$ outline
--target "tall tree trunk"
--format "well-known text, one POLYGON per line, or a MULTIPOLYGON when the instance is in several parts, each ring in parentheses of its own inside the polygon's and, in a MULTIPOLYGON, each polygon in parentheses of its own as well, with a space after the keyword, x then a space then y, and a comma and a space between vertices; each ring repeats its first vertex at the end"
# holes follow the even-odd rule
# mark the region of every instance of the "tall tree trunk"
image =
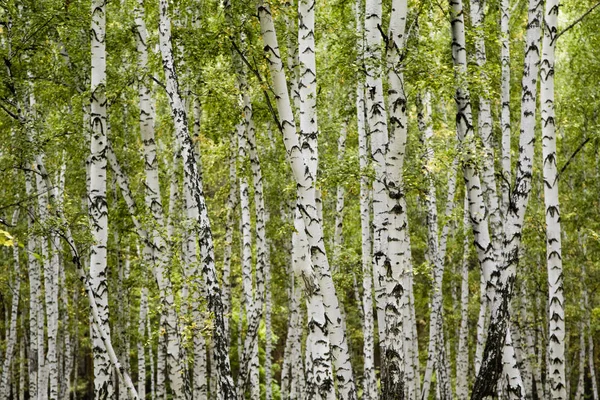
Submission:
MULTIPOLYGON (((388 96, 390 121, 389 140, 385 148, 385 142, 378 143, 376 139, 382 139, 386 136, 371 132, 373 157, 378 164, 378 158, 382 156, 385 161, 384 183, 387 190, 386 208, 388 224, 387 232, 388 238, 386 261, 386 281, 385 350, 382 367, 382 399, 403 399, 406 392, 410 400, 415 397, 413 382, 414 378, 408 349, 412 347, 412 331, 409 324, 404 324, 409 314, 411 282, 408 276, 411 265, 411 256, 408 235, 408 222, 403 180, 403 166, 407 137, 408 120, 406 109, 406 97, 404 90, 403 68, 401 55, 405 45, 405 31, 408 6, 406 0, 394 0, 392 7, 387 46, 387 62, 389 87, 388 96)), ((374 220, 378 217, 375 208, 377 191, 374 191, 374 220)), ((371 131, 376 126, 370 124, 371 131)))
POLYGON ((468 199, 465 195, 464 206, 463 233, 464 237, 462 267, 461 265, 461 316, 458 341, 459 340, 456 358, 456 396, 458 400, 468 400, 468 369, 469 362, 468 329, 469 280, 469 273, 468 269, 469 261, 469 233, 468 228, 469 224, 468 199))
MULTIPOLYGON (((141 292, 139 313, 138 326, 138 340, 137 347, 138 369, 138 380, 137 389, 140 399, 146 399, 146 360, 145 356, 146 338, 146 322, 148 311, 148 289, 145 287, 141 287, 141 292)), ((152 352, 151 347, 149 352, 152 352)))
POLYGON ((540 99, 541 109, 543 171, 546 227, 547 245, 547 262, 549 293, 549 334, 548 349, 550 361, 551 399, 567 399, 565 366, 566 362, 565 349, 565 321, 563 275, 561 249, 561 229, 559 203, 554 101, 554 71, 558 13, 559 7, 558 0, 547 0, 545 6, 543 46, 542 50, 540 99))
MULTIPOLYGON (((209 308, 214 316, 214 334, 216 358, 218 366, 220 385, 220 392, 224 400, 231 400, 235 399, 236 390, 233 381, 228 351, 229 347, 225 329, 223 303, 215 266, 214 249, 211 229, 195 152, 189 134, 187 116, 179 91, 179 84, 175 67, 172 48, 170 19, 168 15, 168 4, 166 0, 161 0, 159 6, 160 12, 159 35, 159 41, 166 81, 166 89, 174 123, 177 140, 182 149, 184 173, 184 189, 192 200, 188 206, 194 209, 188 211, 188 216, 192 214, 197 215, 199 244, 203 256, 202 265, 209 308)), ((182 390, 179 394, 182 398, 186 398, 187 394, 182 390)))
POLYGON ((312 183, 310 187, 299 185, 299 196, 302 208, 307 206, 302 199, 306 196, 302 191, 314 191, 310 195, 315 201, 317 223, 312 232, 309 222, 306 225, 309 243, 312 248, 315 244, 314 238, 321 248, 321 254, 316 254, 311 250, 312 261, 322 290, 326 314, 330 322, 329 332, 334 370, 339 398, 343 400, 353 400, 357 398, 356 390, 346 335, 344 327, 345 323, 337 297, 324 247, 322 217, 318 209, 321 202, 320 195, 315 186, 315 181, 317 176, 318 160, 317 85, 316 53, 314 27, 315 21, 315 10, 318 3, 314 0, 298 0, 298 27, 299 83, 300 100, 299 119, 301 155, 311 177, 312 183))
MULTIPOLYGON (((106 24, 106 0, 93 0, 91 7, 92 16, 91 29, 91 107, 90 119, 91 139, 89 209, 92 231, 93 243, 91 247, 90 268, 90 282, 99 314, 101 328, 110 336, 109 315, 108 309, 107 264, 108 214, 106 195, 106 168, 107 164, 106 155, 107 138, 106 91, 106 53, 105 46, 106 24)), ((105 347, 96 330, 92 330, 93 334, 94 364, 94 395, 96 400, 105 399, 112 399, 114 395, 114 387, 112 382, 110 361, 105 347)))
MULTIPOLYGON (((373 272, 371 222, 370 216, 371 212, 369 180, 365 173, 369 163, 369 154, 366 129, 365 84, 362 74, 358 74, 358 78, 356 90, 356 99, 359 163, 361 171, 360 184, 360 210, 361 232, 361 260, 363 279, 362 283, 363 293, 362 300, 363 322, 363 335, 364 339, 363 350, 363 400, 378 400, 378 394, 377 381, 375 371, 373 299, 373 272)), ((363 62, 364 40, 363 36, 364 32, 362 1, 355 0, 355 16, 358 40, 357 41, 358 61, 361 66, 363 62)))
MULTIPOLYGON (((38 382, 40 365, 39 362, 39 353, 40 347, 39 342, 43 341, 43 336, 39 337, 38 323, 39 309, 41 305, 39 303, 39 296, 41 292, 40 271, 40 265, 38 259, 34 256, 37 252, 37 237, 33 234, 35 219, 35 208, 31 203, 28 207, 28 233, 27 244, 29 287, 29 346, 28 357, 29 387, 28 387, 30 398, 38 398, 38 382)), ((33 196, 35 189, 33 181, 32 172, 25 172, 26 193, 27 197, 33 196)))
MULTIPOLYGON (((270 9, 266 3, 259 3, 258 8, 264 47, 267 54, 279 118, 279 125, 283 133, 286 150, 298 191, 302 219, 295 218, 297 233, 305 236, 311 248, 310 260, 303 260, 299 268, 305 281, 308 300, 312 305, 309 309, 309 325, 311 333, 320 335, 328 331, 328 320, 332 322, 331 342, 333 352, 336 356, 336 374, 340 383, 343 379, 346 389, 350 383, 354 387, 345 333, 342 329, 341 316, 330 273, 329 265, 324 246, 322 221, 319 215, 317 195, 314 185, 315 177, 302 154, 299 141, 296 135, 295 123, 276 35, 270 9), (323 286, 323 296, 327 312, 327 318, 321 314, 319 301, 315 297, 320 295, 318 286, 323 286), (312 265, 319 278, 319 283, 315 284, 311 277, 312 265)), ((330 371, 328 341, 321 338, 317 341, 312 341, 310 348, 312 360, 317 362, 309 386, 309 392, 324 398, 334 397, 333 379, 328 376, 330 371)), ((356 396, 354 388, 346 393, 353 398, 356 396)), ((311 145, 305 141, 304 146, 311 145)), ((308 257, 304 253, 303 258, 308 257)))
POLYGON ((381 65, 381 36, 378 30, 382 23, 382 0, 366 0, 364 18, 365 43, 364 52, 364 61, 366 76, 365 84, 367 133, 371 139, 371 154, 375 176, 373 183, 372 205, 373 211, 373 271, 379 340, 382 354, 385 354, 386 335, 385 316, 386 292, 385 284, 386 270, 384 265, 386 258, 388 241, 387 218, 387 194, 385 188, 385 147, 388 141, 387 113, 384 100, 381 65))
MULTIPOLYGON (((14 270, 13 279, 10 285, 12 289, 12 295, 10 317, 10 321, 7 320, 8 326, 8 335, 6 338, 6 349, 3 362, 2 371, 0 378, 0 399, 5 400, 9 398, 10 386, 9 381, 14 352, 17 340, 17 319, 20 294, 20 286, 21 280, 20 273, 19 250, 19 245, 15 242, 13 246, 13 264, 14 270)), ((19 213, 18 207, 13 214, 12 225, 16 226, 19 213)))
POLYGON ((509 0, 500 0, 500 23, 501 33, 500 37, 501 51, 501 91, 500 95, 501 107, 500 122, 502 135, 501 144, 501 153, 502 177, 500 185, 502 193, 501 200, 501 213, 505 214, 509 205, 510 185, 512 173, 511 158, 511 123, 510 100, 510 19, 509 0))
MULTIPOLYGON (((333 267, 332 272, 339 272, 340 256, 343 244, 343 219, 345 190, 343 183, 338 183, 336 190, 335 214, 333 244, 333 267)), ((338 139, 337 157, 337 161, 340 166, 343 162, 346 145, 348 122, 344 121, 342 125, 338 139)))
MULTIPOLYGON (((493 136, 493 125, 490 100, 490 95, 486 84, 488 79, 485 71, 487 60, 483 28, 484 16, 484 0, 470 0, 470 13, 472 26, 475 31, 475 61, 480 71, 480 78, 484 84, 482 94, 478 100, 478 133, 482 140, 484 152, 481 175, 483 185, 482 190, 489 216, 489 226, 495 252, 499 252, 503 235, 503 230, 495 177, 495 162, 493 136)), ((496 259, 500 258, 496 253, 496 259)))
POLYGON ((585 336, 585 332, 584 323, 579 324, 580 329, 579 340, 579 353, 578 374, 577 387, 575 396, 575 400, 582 400, 584 393, 584 387, 585 365, 585 336))
MULTIPOLYGON (((182 357, 182 348, 174 297, 171 281, 165 270, 169 261, 167 245, 160 228, 165 227, 164 213, 161 198, 158 171, 158 164, 154 128, 154 120, 155 112, 152 102, 150 89, 145 82, 145 75, 138 81, 138 97, 140 112, 140 132, 144 148, 145 190, 145 200, 146 206, 151 213, 156 225, 152 227, 148 233, 148 240, 147 245, 153 255, 153 270, 159 289, 159 295, 164 307, 163 311, 165 315, 164 324, 167 344, 167 360, 170 386, 176 398, 185 399, 190 389, 182 357)), ((136 39, 138 55, 138 66, 143 73, 147 73, 148 52, 147 47, 147 32, 143 17, 144 13, 144 6, 142 1, 138 1, 135 9, 136 39)), ((186 264, 186 272, 190 266, 186 264)), ((144 249, 145 254, 149 249, 144 249)))

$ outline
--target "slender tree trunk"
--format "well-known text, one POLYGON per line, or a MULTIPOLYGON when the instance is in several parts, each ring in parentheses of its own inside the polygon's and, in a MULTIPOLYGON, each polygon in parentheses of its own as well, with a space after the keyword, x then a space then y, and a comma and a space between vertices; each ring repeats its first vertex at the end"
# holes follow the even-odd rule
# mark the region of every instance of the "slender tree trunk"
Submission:
MULTIPOLYGON (((174 296, 171 282, 165 270, 169 261, 166 241, 159 229, 165 227, 164 213, 161 198, 158 171, 158 164, 154 128, 154 120, 155 112, 152 102, 150 89, 145 83, 143 77, 138 84, 138 94, 140 113, 140 131, 144 148, 145 189, 145 202, 152 215, 156 225, 152 227, 148 235, 148 239, 154 256, 154 273, 159 289, 159 295, 164 306, 166 339, 167 343, 167 359, 170 387, 177 399, 186 399, 190 390, 184 363, 174 296)), ((138 54, 138 66, 142 72, 147 73, 148 52, 147 47, 147 32, 143 17, 144 13, 144 6, 142 1, 138 1, 135 11, 136 39, 138 54)), ((185 267, 187 273, 190 267, 188 262, 185 267)), ((194 255, 196 250, 190 250, 194 255)))
POLYGON ((501 33, 500 37, 501 51, 501 109, 500 122, 502 135, 501 144, 501 151, 502 157, 501 161, 502 169, 502 178, 500 184, 502 192, 501 203, 501 210, 502 214, 506 213, 509 204, 510 184, 512 175, 511 156, 511 128, 510 95, 510 26, 509 28, 510 17, 509 0, 500 0, 500 23, 501 33))
POLYGON ((387 194, 385 188, 385 147, 388 141, 387 113, 384 101, 381 65, 381 36, 378 30, 382 23, 382 0, 366 0, 365 6, 364 23, 365 37, 364 60, 366 75, 365 85, 367 134, 371 139, 371 154, 375 176, 373 183, 373 222, 373 271, 379 340, 383 356, 385 352, 386 336, 385 315, 386 293, 385 283, 386 271, 384 265, 386 260, 388 239, 387 220, 387 194))
POLYGON ((577 388, 575 396, 575 400, 582 400, 584 393, 584 387, 585 365, 585 331, 584 324, 580 322, 579 347, 579 354, 578 373, 577 388))
MULTIPOLYGON (((35 208, 31 203, 28 207, 28 231, 27 246, 28 264, 29 286, 29 346, 28 357, 29 387, 28 387, 30 398, 37 399, 38 395, 39 361, 39 346, 38 342, 44 339, 39 337, 38 324, 38 318, 40 305, 38 297, 41 291, 40 278, 40 266, 38 260, 35 256, 37 249, 37 237, 33 234, 35 219, 35 208)), ((35 189, 32 173, 25 171, 26 193, 27 197, 33 196, 35 189)))
MULTIPOLYGON (((146 399, 146 360, 145 356, 146 338, 146 322, 148 311, 148 290, 146 287, 142 287, 141 292, 138 325, 138 337, 139 335, 137 346, 138 368, 138 382, 137 389, 140 399, 146 399)), ((152 352, 151 348, 149 352, 152 352)))
MULTIPOLYGON (((304 279, 309 305, 309 325, 311 334, 321 335, 328 333, 328 320, 332 321, 332 330, 331 339, 333 352, 336 356, 336 374, 339 378, 338 382, 344 382, 347 389, 352 384, 352 389, 347 392, 351 398, 356 398, 345 333, 341 330, 342 323, 324 246, 322 221, 318 212, 317 194, 314 185, 315 178, 302 154, 296 132, 294 118, 273 22, 269 6, 265 3, 260 3, 258 9, 263 39, 268 60, 279 117, 279 124, 283 133, 285 145, 294 178, 297 183, 302 219, 295 218, 296 228, 299 235, 305 235, 311 248, 311 260, 305 259, 296 269, 304 279), (312 262, 320 282, 315 284, 311 276, 312 262), (318 299, 321 284, 323 288, 324 304, 318 299), (323 304, 327 305, 327 319, 320 311, 323 304)), ((312 340, 310 348, 312 364, 315 368, 309 381, 309 397, 313 393, 322 398, 333 398, 334 394, 333 379, 330 374, 330 361, 328 341, 321 337, 318 341, 312 340)), ((305 252, 302 257, 307 257, 305 252)))
POLYGON ((564 340, 565 336, 565 321, 563 275, 561 251, 561 231, 559 202, 554 100, 554 77, 555 51, 558 28, 557 24, 559 7, 558 0, 547 0, 545 5, 544 30, 541 69, 541 86, 540 93, 542 132, 542 147, 544 190, 547 245, 547 261, 549 292, 549 333, 548 350, 551 363, 550 370, 551 378, 551 399, 567 399, 565 368, 566 361, 564 340))
MULTIPOLYGON (((340 258, 340 254, 343 244, 343 223, 344 201, 344 196, 345 192, 343 184, 337 184, 336 192, 335 213, 333 244, 333 267, 332 272, 336 272, 339 271, 340 258)), ((338 139, 337 157, 337 161, 340 166, 343 162, 346 144, 347 130, 348 124, 345 120, 342 125, 338 139)))
MULTIPOLYGON (((472 26, 475 31, 475 60, 477 65, 480 70, 480 79, 484 82, 482 95, 478 98, 478 133, 482 140, 484 150, 485 154, 483 159, 481 175, 483 185, 482 190, 489 216, 490 231, 495 251, 498 252, 500 248, 503 235, 503 230, 496 184, 494 162, 495 162, 492 125, 493 125, 489 93, 486 89, 487 74, 485 72, 487 60, 483 28, 484 16, 484 0, 470 0, 470 13, 472 26)), ((498 253, 495 259, 499 259, 498 253)))
MULTIPOLYGON (((377 157, 382 155, 385 162, 384 180, 387 194, 386 207, 388 226, 387 231, 388 238, 386 264, 386 282, 385 349, 382 368, 382 399, 403 399, 407 392, 409 400, 416 397, 411 358, 408 354, 412 344, 412 331, 409 324, 404 325, 408 315, 410 306, 409 295, 411 289, 408 274, 411 267, 411 256, 408 235, 408 222, 403 183, 403 166, 407 137, 408 122, 401 59, 401 54, 404 48, 406 20, 408 8, 407 1, 397 0, 392 2, 392 9, 387 46, 387 62, 389 87, 388 96, 390 120, 389 141, 384 152, 385 141, 379 144, 375 138, 380 133, 371 132, 373 158, 378 162, 377 157)), ((374 221, 378 217, 375 208, 377 191, 374 191, 374 221)), ((372 131, 375 125, 369 124, 372 131)), ((385 135, 380 135, 379 139, 383 139, 385 135)))
MULTIPOLYGON (((495 258, 496 254, 489 232, 487 217, 481 182, 471 159, 465 159, 462 165, 469 205, 469 211, 474 237, 474 241, 481 270, 481 282, 480 286, 481 294, 480 311, 477 326, 477 347, 475 357, 475 372, 478 374, 483 346, 485 325, 485 315, 489 301, 489 293, 493 284, 492 275, 496 262, 495 258)), ((462 0, 450 0, 452 33, 452 48, 453 60, 456 70, 457 87, 455 98, 457 106, 456 129, 460 145, 468 149, 468 154, 474 154, 473 128, 471 102, 469 89, 466 85, 467 60, 462 0)))
MULTIPOLYGON (((179 84, 173 58, 170 19, 168 15, 168 4, 166 0, 161 0, 159 6, 160 12, 159 35, 159 41, 166 81, 166 90, 175 126, 177 140, 182 149, 184 172, 184 187, 189 197, 194 200, 187 205, 195 210, 188 210, 188 216, 192 214, 197 215, 199 244, 203 256, 202 265, 209 308, 214 316, 214 324, 215 356, 218 366, 220 385, 220 392, 224 400, 233 400, 236 396, 236 390, 233 381, 229 359, 228 348, 229 348, 225 328, 223 304, 215 266, 214 249, 211 230, 197 160, 188 130, 187 115, 179 91, 179 84)), ((183 399, 188 394, 181 393, 183 399)))
POLYGON ((468 315, 469 293, 469 273, 468 269, 469 261, 469 239, 468 232, 469 222, 468 199, 465 195, 464 206, 463 233, 464 237, 462 267, 461 265, 461 316, 458 341, 459 340, 456 358, 456 396, 458 400, 467 400, 468 398, 469 354, 468 337, 468 315))
MULTIPOLYGON (((106 153, 107 139, 106 135, 107 127, 106 102, 106 53, 105 46, 106 24, 106 5, 105 0, 94 0, 92 4, 91 43, 92 54, 91 63, 91 111, 90 115, 91 143, 89 203, 89 211, 94 241, 91 248, 90 269, 90 281, 99 313, 101 328, 110 336, 108 305, 108 289, 106 280, 107 266, 108 212, 106 197, 106 153)), ((93 334, 94 364, 94 393, 96 400, 105 399, 112 399, 114 395, 114 387, 112 382, 110 361, 105 347, 96 330, 92 330, 93 334)))
MULTIPOLYGON (((362 286, 363 290, 362 304, 363 316, 363 333, 364 337, 363 354, 363 400, 378 400, 378 395, 377 383, 375 371, 374 338, 373 296, 373 266, 372 251, 371 224, 370 216, 371 212, 369 180, 365 172, 368 167, 369 158, 366 127, 365 126, 365 92, 364 81, 360 74, 356 91, 357 122, 359 154, 359 160, 361 172, 360 185, 361 248, 361 259, 363 278, 362 286)), ((355 6, 356 16, 356 23, 358 34, 358 50, 361 63, 362 61, 363 39, 363 20, 360 0, 356 0, 355 6)))
MULTIPOLYGON (((8 327, 8 335, 6 338, 6 349, 3 362, 2 371, 0 378, 0 399, 5 400, 9 398, 10 386, 9 381, 14 352, 17 341, 17 317, 20 294, 20 286, 21 280, 20 273, 19 250, 18 242, 13 244, 13 261, 14 270, 13 279, 10 285, 12 289, 12 294, 10 318, 10 323, 7 319, 8 327)), ((18 207, 13 214, 12 225, 16 226, 19 213, 18 207)))
MULTIPOLYGON (((433 265, 433 285, 432 290, 429 334, 428 357, 421 395, 421 399, 428 399, 434 364, 437 374, 437 380, 439 388, 439 396, 445 400, 452 396, 445 360, 447 359, 443 332, 442 297, 442 285, 444 270, 444 261, 440 247, 438 235, 438 227, 437 204, 435 183, 430 173, 426 172, 428 183, 428 188, 425 198, 428 234, 427 233, 428 252, 430 260, 433 265)), ((430 95, 426 92, 419 118, 420 128, 423 133, 423 140, 425 144, 425 153, 424 161, 427 169, 432 160, 434 155, 431 143, 433 136, 433 129, 431 119, 431 106, 430 95)))
POLYGON ((299 117, 301 156, 307 168, 313 182, 310 186, 299 185, 299 195, 302 207, 306 207, 303 198, 309 193, 301 193, 305 191, 313 191, 310 195, 315 201, 317 223, 312 230, 311 223, 305 223, 311 248, 317 242, 323 253, 317 254, 311 251, 312 262, 322 290, 327 317, 331 323, 329 330, 333 363, 339 398, 343 400, 353 400, 357 398, 356 390, 346 335, 344 328, 345 322, 341 311, 324 248, 322 218, 318 209, 320 202, 320 195, 314 186, 318 167, 318 153, 317 92, 317 81, 315 36, 314 32, 316 1, 312 0, 298 0, 298 28, 299 80, 300 102, 299 117))

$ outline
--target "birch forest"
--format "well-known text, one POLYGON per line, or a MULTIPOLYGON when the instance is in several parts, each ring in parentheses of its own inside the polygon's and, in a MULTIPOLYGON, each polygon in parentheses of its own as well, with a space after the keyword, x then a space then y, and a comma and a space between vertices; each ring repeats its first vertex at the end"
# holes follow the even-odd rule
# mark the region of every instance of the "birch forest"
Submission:
POLYGON ((0 400, 369 400, 600 399, 600 7, 594 0, 359 0, 0 0, 0 385, 0 400))

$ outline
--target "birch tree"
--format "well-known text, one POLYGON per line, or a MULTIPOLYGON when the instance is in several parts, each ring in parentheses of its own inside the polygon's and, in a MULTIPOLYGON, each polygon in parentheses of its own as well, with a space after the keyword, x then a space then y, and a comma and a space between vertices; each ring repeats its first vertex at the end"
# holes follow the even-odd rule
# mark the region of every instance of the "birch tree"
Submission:
MULTIPOLYGON (((104 0, 92 1, 91 44, 92 53, 91 66, 91 105, 90 120, 91 142, 89 202, 89 211, 94 241, 91 251, 90 266, 90 281, 101 321, 101 328, 110 336, 108 306, 108 289, 106 280, 107 266, 108 215, 106 195, 106 169, 107 165, 106 154, 107 139, 106 134, 107 129, 106 118, 106 47, 105 43, 106 29, 106 4, 104 0)), ((95 399, 112 398, 114 391, 114 387, 111 378, 111 369, 109 357, 99 334, 96 330, 92 330, 94 338, 94 377, 95 399)))
POLYGON ((549 358, 550 362, 549 369, 551 385, 551 399, 567 399, 565 368, 565 324, 563 274, 561 250, 561 231, 558 188, 558 175, 556 145, 554 97, 554 70, 558 12, 559 6, 557 1, 547 1, 545 5, 544 20, 544 28, 541 68, 540 74, 541 78, 540 100, 541 104, 543 172, 544 186, 544 195, 546 210, 547 261, 549 290, 548 343, 549 358))

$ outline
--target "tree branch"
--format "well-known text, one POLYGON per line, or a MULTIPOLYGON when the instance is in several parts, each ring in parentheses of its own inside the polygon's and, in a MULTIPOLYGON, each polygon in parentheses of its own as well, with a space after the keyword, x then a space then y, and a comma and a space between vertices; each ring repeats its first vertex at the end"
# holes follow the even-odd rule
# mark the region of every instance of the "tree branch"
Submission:
MULTIPOLYGON (((258 71, 252 66, 236 44, 234 39, 230 36, 229 38, 234 49, 251 72, 255 75, 262 87, 264 83, 262 77, 258 71)), ((273 107, 267 92, 264 88, 262 91, 268 108, 281 134, 283 134, 283 128, 280 123, 279 119, 273 107)))
POLYGON ((557 176, 557 181, 563 173, 577 154, 581 151, 586 144, 591 141, 591 137, 589 137, 585 139, 571 155, 569 158, 563 166, 557 176))
POLYGON ((588 15, 595 9, 599 6, 600 6, 600 1, 594 5, 578 18, 573 22, 557 34, 555 38, 554 37, 555 42, 561 36, 579 23, 588 15))

